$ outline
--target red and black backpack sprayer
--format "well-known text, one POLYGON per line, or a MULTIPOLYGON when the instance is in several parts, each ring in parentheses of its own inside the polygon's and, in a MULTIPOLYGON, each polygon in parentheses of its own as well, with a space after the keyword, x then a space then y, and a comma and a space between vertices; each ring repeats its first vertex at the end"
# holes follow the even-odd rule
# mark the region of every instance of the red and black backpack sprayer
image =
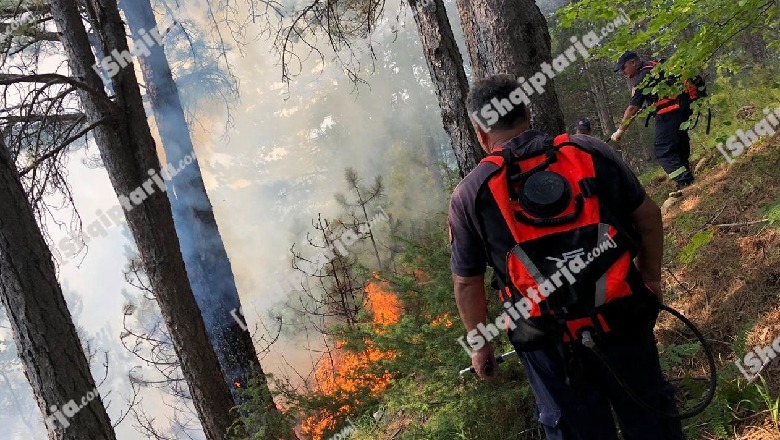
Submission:
MULTIPOLYGON (((637 254, 639 237, 620 226, 624 221, 610 210, 598 186, 594 156, 600 153, 571 142, 566 133, 553 139, 549 137, 541 150, 517 156, 509 147, 482 159, 497 166, 478 192, 479 229, 486 245, 486 253, 497 282, 501 301, 509 302, 524 313, 506 317, 510 342, 519 351, 529 351, 555 345, 568 365, 576 365, 575 346, 592 350, 629 396, 645 409, 663 417, 689 418, 703 411, 713 399, 717 380, 712 349, 696 326, 676 310, 661 304, 645 284, 632 260, 637 254), (679 319, 693 332, 704 348, 710 371, 710 387, 705 400, 692 409, 680 414, 665 413, 649 405, 636 395, 599 349, 600 342, 611 335, 632 331, 641 326, 653 327, 659 311, 664 309, 679 319)), ((497 362, 502 363, 515 352, 498 356, 497 362)), ((492 366, 488 363, 486 373, 491 374, 492 366)), ((567 371, 567 376, 576 375, 577 371, 567 371)), ((468 368, 461 371, 461 375, 474 369, 468 368)))
MULTIPOLYGON (((704 79, 701 75, 697 75, 692 78, 683 80, 683 90, 680 94, 664 98, 660 98, 652 104, 655 109, 647 114, 644 127, 648 127, 650 118, 654 117, 658 115, 663 115, 681 109, 681 106, 689 104, 707 96, 706 83, 704 79)), ((665 59, 647 61, 639 70, 652 70, 661 64, 665 62, 665 59)), ((666 81, 671 84, 680 80, 680 76, 670 76, 667 78, 662 72, 656 82, 666 81)), ((708 108, 706 134, 710 133, 712 115, 711 108, 708 108)), ((695 120, 690 129, 696 128, 702 112, 698 112, 695 120)))

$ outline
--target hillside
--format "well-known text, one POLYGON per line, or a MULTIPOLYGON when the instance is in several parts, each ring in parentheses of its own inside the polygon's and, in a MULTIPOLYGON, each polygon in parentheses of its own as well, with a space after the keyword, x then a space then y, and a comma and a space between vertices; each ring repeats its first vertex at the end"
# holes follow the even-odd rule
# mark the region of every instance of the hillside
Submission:
MULTIPOLYGON (((718 358, 719 388, 716 401, 707 412, 688 425, 705 424, 700 428, 714 433, 690 438, 780 439, 777 427, 777 400, 766 402, 758 388, 762 384, 748 385, 733 361, 743 357, 754 346, 768 346, 780 333, 780 239, 777 226, 780 195, 780 135, 753 146, 730 167, 716 150, 701 158, 698 183, 688 190, 682 200, 665 210, 666 247, 664 277, 669 303, 697 323, 711 342, 718 358)), ((690 336, 682 333, 682 326, 667 315, 659 322, 657 334, 662 344, 682 344, 690 341, 690 336)), ((764 391, 770 396, 780 395, 780 362, 775 361, 766 366, 762 373, 767 385, 764 391)), ((646 187, 659 204, 671 187, 670 183, 651 179, 646 187)), ((706 374, 702 358, 676 367, 675 372, 702 376, 706 374)))

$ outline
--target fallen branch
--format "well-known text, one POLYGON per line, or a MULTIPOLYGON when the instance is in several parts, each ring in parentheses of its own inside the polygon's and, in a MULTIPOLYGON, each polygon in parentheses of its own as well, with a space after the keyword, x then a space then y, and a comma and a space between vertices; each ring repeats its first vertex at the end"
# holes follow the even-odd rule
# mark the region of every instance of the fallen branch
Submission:
POLYGON ((734 227, 743 226, 747 226, 762 223, 767 222, 770 220, 768 219, 762 219, 758 220, 738 223, 718 224, 712 225, 712 226, 721 228, 734 227))

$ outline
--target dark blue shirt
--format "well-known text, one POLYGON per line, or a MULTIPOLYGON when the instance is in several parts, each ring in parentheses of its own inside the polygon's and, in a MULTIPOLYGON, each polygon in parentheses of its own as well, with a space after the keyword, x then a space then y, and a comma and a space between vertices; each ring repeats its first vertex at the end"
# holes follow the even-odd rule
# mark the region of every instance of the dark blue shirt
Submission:
POLYGON ((649 84, 642 84, 645 78, 651 71, 651 69, 642 69, 642 67, 649 67, 650 63, 645 61, 642 65, 633 80, 632 95, 629 104, 641 107, 646 103, 649 104, 656 102, 655 96, 642 93, 642 89, 653 86, 649 84))

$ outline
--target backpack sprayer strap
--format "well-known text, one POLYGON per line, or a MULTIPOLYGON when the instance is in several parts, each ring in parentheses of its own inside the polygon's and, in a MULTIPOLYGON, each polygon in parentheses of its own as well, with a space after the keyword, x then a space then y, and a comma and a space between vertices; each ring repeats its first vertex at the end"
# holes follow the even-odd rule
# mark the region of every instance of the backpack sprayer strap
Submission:
POLYGON ((656 113, 653 111, 649 112, 645 119, 645 125, 643 126, 647 127, 649 126, 649 122, 651 118, 655 117, 656 113))
POLYGON ((513 164, 517 159, 513 154, 511 148, 504 148, 501 152, 504 162, 504 166, 507 167, 506 178, 506 183, 510 201, 515 202, 519 201, 519 196, 518 192, 515 188, 518 184, 522 184, 531 176, 546 169, 551 164, 557 162, 556 150, 552 138, 546 138, 544 148, 545 160, 527 171, 514 174, 510 171, 515 167, 513 164))

